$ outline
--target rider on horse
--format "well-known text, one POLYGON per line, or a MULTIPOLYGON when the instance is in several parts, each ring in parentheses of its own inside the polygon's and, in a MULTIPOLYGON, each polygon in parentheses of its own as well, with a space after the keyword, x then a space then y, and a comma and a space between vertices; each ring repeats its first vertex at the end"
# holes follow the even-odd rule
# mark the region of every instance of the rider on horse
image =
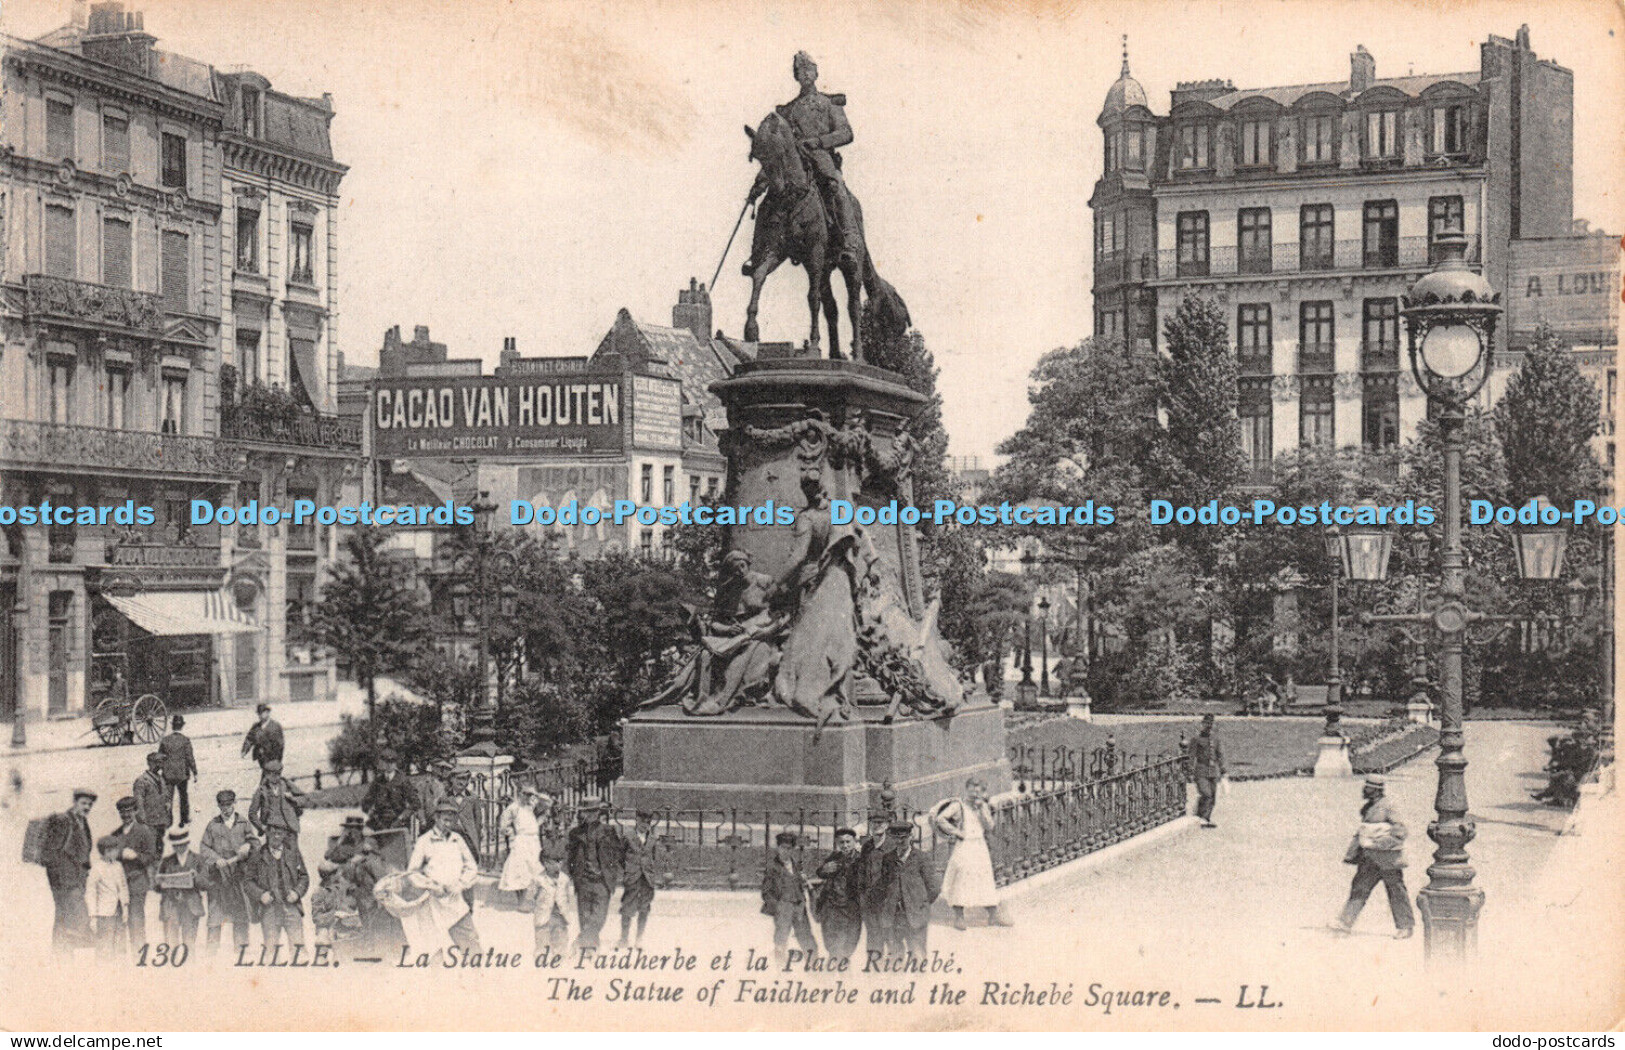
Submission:
MULTIPOLYGON (((801 86, 800 94, 792 101, 776 108, 792 127, 840 238, 837 266, 855 265, 861 254, 861 234, 852 199, 841 174, 841 161, 835 150, 852 142, 854 137, 843 108, 846 101, 844 94, 825 94, 816 88, 818 68, 807 52, 798 52, 793 59, 793 75, 801 86)), ((765 174, 759 174, 749 193, 748 200, 755 201, 769 188, 765 174)), ((752 264, 748 260, 742 270, 747 277, 752 275, 752 264)))

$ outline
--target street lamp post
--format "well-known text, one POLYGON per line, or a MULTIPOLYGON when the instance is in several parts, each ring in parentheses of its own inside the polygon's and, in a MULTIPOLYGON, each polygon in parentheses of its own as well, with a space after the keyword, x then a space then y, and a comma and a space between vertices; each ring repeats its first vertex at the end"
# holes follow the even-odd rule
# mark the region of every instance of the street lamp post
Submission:
POLYGON ((505 590, 517 569, 517 561, 511 552, 497 548, 489 522, 497 506, 489 501, 487 493, 482 492, 471 505, 476 520, 473 546, 454 557, 453 569, 461 577, 472 581, 479 636, 476 648, 480 689, 477 706, 471 714, 471 743, 465 754, 491 755, 497 752, 494 741, 495 697, 491 684, 488 646, 491 635, 491 589, 493 585, 505 590))
POLYGON ((1340 583, 1343 572, 1344 554, 1341 530, 1333 524, 1326 531, 1326 548, 1331 563, 1330 582, 1330 648, 1328 673, 1326 679, 1325 724, 1314 769, 1315 777, 1347 777, 1353 775, 1348 742, 1340 727, 1342 712, 1342 681, 1340 671, 1340 583))
POLYGON ((1018 700, 1023 706, 1030 705, 1036 701, 1038 691, 1032 675, 1031 631, 1032 621, 1030 613, 1023 618, 1022 665, 1021 663, 1022 678, 1017 688, 1018 700))
POLYGON ((1040 642, 1041 652, 1041 665, 1040 670, 1041 684, 1040 688, 1042 696, 1046 699, 1051 698, 1051 690, 1048 659, 1048 614, 1050 607, 1050 603, 1047 598, 1040 598, 1038 605, 1041 618, 1040 642))
POLYGON ((1033 565, 1039 562, 1069 566, 1075 570, 1076 588, 1075 627, 1070 636, 1068 659, 1068 673, 1060 683, 1070 716, 1092 722, 1092 701, 1087 688, 1088 670, 1093 657, 1092 633, 1093 627, 1088 608, 1090 597, 1086 573, 1086 561, 1081 557, 1058 554, 1037 555, 1029 551, 1020 558, 1024 565, 1033 565))
POLYGON ((1424 926, 1424 949, 1429 962, 1464 962, 1476 953, 1478 917, 1484 901, 1466 850, 1477 830, 1469 811, 1465 777, 1462 659, 1467 624, 1485 617, 1466 607, 1460 478, 1466 404, 1483 388, 1492 367, 1495 331, 1501 312, 1499 297, 1484 278, 1465 263, 1466 236, 1452 228, 1435 239, 1442 257, 1434 270, 1417 281, 1403 301, 1410 365, 1419 385, 1436 407, 1444 461, 1444 509, 1440 603, 1428 617, 1439 637, 1441 719, 1435 816, 1427 831, 1437 848, 1418 902, 1424 926))

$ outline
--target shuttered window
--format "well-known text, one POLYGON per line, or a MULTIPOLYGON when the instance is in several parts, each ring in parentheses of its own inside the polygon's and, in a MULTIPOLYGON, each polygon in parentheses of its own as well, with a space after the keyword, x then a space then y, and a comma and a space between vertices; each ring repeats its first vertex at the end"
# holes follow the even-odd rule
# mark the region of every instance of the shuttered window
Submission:
POLYGON ((47 157, 54 161, 75 156, 74 107, 69 103, 53 99, 46 99, 47 133, 47 157))
POLYGON ((106 113, 103 117, 103 170, 112 174, 116 174, 128 171, 130 167, 130 147, 129 124, 126 118, 106 113))
POLYGON ((125 220, 108 217, 103 220, 102 251, 102 282, 106 285, 123 288, 131 288, 131 225, 125 220))
POLYGON ((189 279, 189 239, 187 234, 175 231, 165 231, 162 236, 162 275, 161 292, 166 309, 185 313, 190 310, 189 279))
POLYGON ((164 131, 161 140, 161 179, 163 187, 185 189, 187 185, 187 141, 184 136, 164 131))
POLYGON ((54 276, 72 278, 77 277, 77 243, 74 211, 70 208, 50 205, 45 208, 45 272, 54 276))

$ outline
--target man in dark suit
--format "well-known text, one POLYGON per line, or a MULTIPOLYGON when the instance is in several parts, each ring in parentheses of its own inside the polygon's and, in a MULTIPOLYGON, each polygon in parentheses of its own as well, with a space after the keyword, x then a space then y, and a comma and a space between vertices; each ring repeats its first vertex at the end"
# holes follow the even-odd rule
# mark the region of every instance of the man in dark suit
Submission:
POLYGON ((590 797, 578 805, 581 821, 569 834, 567 845, 567 869, 576 888, 580 931, 578 946, 596 951, 614 890, 622 882, 624 841, 618 833, 603 822, 604 802, 590 797))
POLYGON ((166 804, 173 802, 177 793, 179 798, 179 817, 182 827, 190 824, 190 812, 188 782, 198 780, 198 770, 192 742, 182 731, 185 723, 183 715, 176 714, 171 719, 172 731, 159 742, 158 751, 161 761, 161 773, 166 786, 166 804))
POLYGON ((132 793, 137 805, 137 818, 153 830, 160 843, 172 819, 168 789, 163 780, 162 773, 163 760, 158 751, 147 754, 147 770, 133 782, 132 793))
POLYGON ((654 899, 659 869, 658 853, 660 844, 654 825, 655 818, 652 812, 640 810, 636 813, 634 830, 624 838, 623 893, 621 907, 621 933, 616 948, 627 948, 634 918, 636 922, 635 944, 641 945, 654 899))
POLYGON ((278 827, 270 831, 262 845, 250 857, 243 878, 253 916, 261 922, 264 946, 276 946, 285 935, 290 946, 304 943, 304 908, 302 900, 309 888, 309 876, 298 847, 297 839, 278 827))
POLYGON ((822 882, 818 894, 818 913, 825 950, 832 959, 849 959, 857 947, 862 932, 864 877, 864 858, 859 848, 855 830, 843 827, 836 830, 835 849, 816 870, 822 882))
POLYGON ((761 892, 763 903, 760 911, 774 919, 773 948, 776 965, 782 969, 786 962, 788 939, 793 932, 801 949, 809 956, 816 953, 818 946, 812 932, 808 911, 806 883, 795 865, 795 850, 799 840, 794 832, 782 831, 776 835, 774 853, 763 874, 761 892))
POLYGON ((913 842, 914 825, 899 821, 889 826, 884 846, 872 853, 868 861, 869 902, 873 919, 878 925, 886 951, 892 954, 922 954, 926 951, 930 909, 941 889, 940 878, 930 855, 916 848, 913 842))
POLYGON ((261 702, 256 709, 258 720, 246 734, 242 747, 242 755, 251 755, 263 770, 269 761, 282 761, 284 750, 284 736, 282 727, 270 715, 270 706, 261 702))
POLYGON ((45 868, 54 903, 52 942, 54 951, 71 955, 73 949, 91 945, 90 925, 85 893, 93 841, 88 823, 88 815, 97 797, 95 793, 85 789, 75 789, 70 810, 47 817, 40 849, 40 862, 45 868))
POLYGON ((115 803, 122 825, 112 833, 120 839, 120 860, 124 870, 128 893, 127 924, 129 943, 134 951, 148 943, 145 907, 152 880, 152 873, 161 858, 160 840, 153 829, 139 820, 138 805, 134 798, 126 796, 115 803))
POLYGON ((1196 784, 1198 796, 1196 815, 1201 819, 1203 828, 1212 828, 1216 826, 1211 819, 1215 803, 1219 781, 1224 777, 1226 770, 1221 747, 1214 733, 1214 715, 1208 714, 1203 716, 1200 733, 1190 744, 1189 755, 1192 776, 1196 784))

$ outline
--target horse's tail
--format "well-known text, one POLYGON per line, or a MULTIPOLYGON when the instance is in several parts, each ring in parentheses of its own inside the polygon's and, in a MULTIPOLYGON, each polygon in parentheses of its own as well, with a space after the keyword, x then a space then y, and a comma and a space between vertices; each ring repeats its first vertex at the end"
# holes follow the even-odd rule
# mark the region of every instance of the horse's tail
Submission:
POLYGON ((866 251, 864 261, 863 284, 867 299, 864 307, 865 319, 873 323, 884 338, 891 339, 899 337, 912 326, 908 309, 903 299, 889 283, 879 276, 871 257, 866 251))

